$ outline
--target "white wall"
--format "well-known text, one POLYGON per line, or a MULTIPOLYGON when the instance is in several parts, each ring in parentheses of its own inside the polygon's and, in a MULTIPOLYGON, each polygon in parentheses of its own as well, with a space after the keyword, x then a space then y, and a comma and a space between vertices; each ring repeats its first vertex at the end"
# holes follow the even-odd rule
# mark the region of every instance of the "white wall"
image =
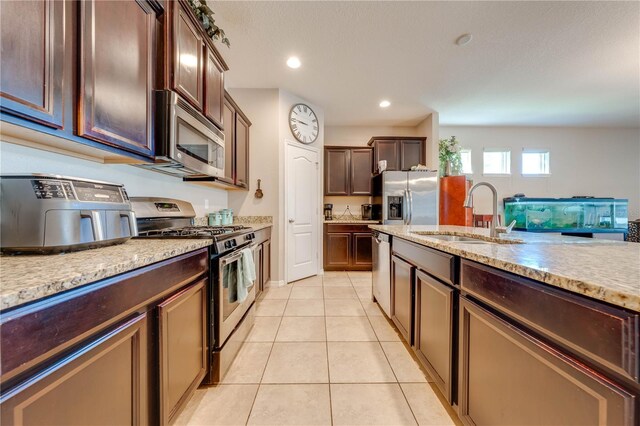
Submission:
POLYGON ((227 192, 219 189, 186 183, 177 178, 151 171, 141 169, 130 165, 104 164, 5 142, 0 142, 0 170, 1 174, 16 173, 47 173, 65 175, 107 181, 124 184, 129 196, 156 196, 174 198, 191 202, 194 206, 197 215, 201 216, 220 209, 227 208, 227 192))
MULTIPOLYGON (((285 231, 286 221, 284 208, 286 197, 284 175, 286 141, 296 141, 289 129, 288 118, 290 108, 295 104, 301 102, 310 106, 319 118, 319 137, 311 146, 318 148, 319 158, 319 170, 323 171, 324 121, 324 109, 284 90, 274 89, 228 89, 231 95, 252 122, 250 133, 250 188, 248 192, 236 191, 229 193, 229 207, 234 210, 234 214, 246 216, 257 215, 273 216, 272 241, 272 280, 278 282, 285 280, 285 231), (262 179, 263 199, 257 200, 254 195, 258 178, 262 179)), ((320 219, 322 214, 322 193, 320 184, 318 194, 319 215, 318 220, 318 238, 319 268, 322 268, 322 224, 320 219)))
MULTIPOLYGON (((588 195, 629 199, 629 219, 640 218, 640 129, 618 128, 566 128, 498 127, 461 127, 440 126, 440 138, 446 138, 455 135, 463 147, 472 149, 472 166, 474 173, 472 177, 475 182, 488 181, 496 186, 501 204, 502 198, 517 193, 523 193, 530 197, 568 197, 576 195, 588 195), (546 177, 523 177, 521 173, 521 154, 523 148, 544 148, 550 150, 550 175, 546 177), (482 176, 482 153, 484 148, 507 148, 511 150, 511 175, 506 177, 482 176)), ((488 191, 480 189, 474 200, 476 213, 491 213, 491 198, 488 191)))

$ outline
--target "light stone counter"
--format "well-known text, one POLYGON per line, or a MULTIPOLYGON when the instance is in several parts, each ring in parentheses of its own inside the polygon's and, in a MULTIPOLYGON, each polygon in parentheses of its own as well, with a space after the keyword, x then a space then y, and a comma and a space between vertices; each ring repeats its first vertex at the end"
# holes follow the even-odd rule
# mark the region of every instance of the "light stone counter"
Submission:
POLYGON ((63 254, 47 255, 32 255, 0 256, 0 311, 19 305, 136 269, 211 245, 213 240, 205 239, 133 239, 123 244, 95 249, 63 254))
POLYGON ((421 235, 415 232, 454 234, 489 238, 489 229, 452 226, 437 226, 415 225, 410 226, 388 225, 370 225, 369 227, 384 233, 459 256, 596 299, 635 311, 640 313, 640 244, 553 235, 540 233, 514 232, 500 235, 502 239, 512 240, 510 244, 474 244, 458 242, 448 242, 431 238, 427 235, 421 235))

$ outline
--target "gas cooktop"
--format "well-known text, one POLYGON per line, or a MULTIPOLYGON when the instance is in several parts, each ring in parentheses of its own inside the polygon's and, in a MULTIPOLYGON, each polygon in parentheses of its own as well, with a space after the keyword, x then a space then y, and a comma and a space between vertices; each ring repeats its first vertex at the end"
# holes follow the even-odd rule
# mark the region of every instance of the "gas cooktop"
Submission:
POLYGON ((218 239, 221 237, 232 237, 252 231, 252 228, 241 225, 236 225, 232 226, 192 226, 157 229, 153 229, 139 232, 138 237, 148 237, 165 238, 169 237, 184 238, 211 238, 218 239))

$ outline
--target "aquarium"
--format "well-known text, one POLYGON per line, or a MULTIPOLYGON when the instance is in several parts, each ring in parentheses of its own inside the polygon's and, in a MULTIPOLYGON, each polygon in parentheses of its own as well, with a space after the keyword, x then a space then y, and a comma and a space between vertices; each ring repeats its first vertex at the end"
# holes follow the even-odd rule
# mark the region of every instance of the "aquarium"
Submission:
POLYGON ((514 229, 527 231, 548 232, 569 232, 576 233, 583 232, 587 233, 602 232, 626 232, 628 225, 628 199, 600 198, 518 198, 510 197, 503 199, 506 225, 516 220, 514 229))

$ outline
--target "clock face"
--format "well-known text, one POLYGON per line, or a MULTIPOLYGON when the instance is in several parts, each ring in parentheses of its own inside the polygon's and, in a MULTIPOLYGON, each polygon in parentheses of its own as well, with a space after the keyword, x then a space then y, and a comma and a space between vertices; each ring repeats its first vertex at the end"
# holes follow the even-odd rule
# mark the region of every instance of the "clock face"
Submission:
POLYGON ((289 123, 291 131, 297 140, 305 144, 313 143, 317 139, 319 132, 319 125, 316 114, 314 112, 311 108, 304 104, 296 104, 291 108, 289 119, 289 123))

